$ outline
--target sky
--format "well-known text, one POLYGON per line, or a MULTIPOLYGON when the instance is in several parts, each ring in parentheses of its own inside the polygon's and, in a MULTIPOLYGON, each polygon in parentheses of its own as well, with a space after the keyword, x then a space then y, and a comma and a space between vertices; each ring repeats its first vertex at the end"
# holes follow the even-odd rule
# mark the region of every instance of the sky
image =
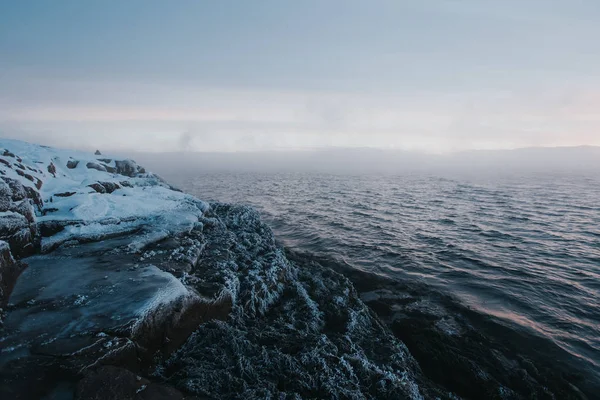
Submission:
POLYGON ((229 152, 308 149, 338 147, 367 147, 440 153, 476 149, 506 149, 535 146, 600 145, 600 3, 596 0, 301 0, 209 1, 101 0, 0 0, 0 136, 71 148, 153 152, 174 151, 229 152))

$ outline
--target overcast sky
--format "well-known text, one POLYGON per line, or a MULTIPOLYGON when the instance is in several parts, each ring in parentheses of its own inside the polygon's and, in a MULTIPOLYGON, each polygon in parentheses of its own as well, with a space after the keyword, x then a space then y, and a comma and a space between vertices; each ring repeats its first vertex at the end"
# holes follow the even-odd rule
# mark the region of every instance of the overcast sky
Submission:
POLYGON ((565 145, 600 145, 600 2, 596 0, 376 0, 228 1, 81 0, 27 1, 0 0, 0 135, 67 147, 149 151, 226 151, 316 148, 330 146, 414 149, 427 152, 565 145))

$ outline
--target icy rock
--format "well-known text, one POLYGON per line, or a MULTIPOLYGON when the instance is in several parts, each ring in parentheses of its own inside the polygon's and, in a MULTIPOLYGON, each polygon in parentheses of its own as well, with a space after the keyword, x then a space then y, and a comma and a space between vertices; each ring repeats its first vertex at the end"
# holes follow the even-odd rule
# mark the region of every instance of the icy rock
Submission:
POLYGON ((70 169, 74 169, 78 167, 79 161, 77 160, 69 160, 67 163, 67 168, 70 169))
POLYGON ((134 161, 130 160, 123 160, 121 161, 115 161, 116 168, 116 172, 119 174, 130 177, 134 177, 138 175, 138 174, 142 174, 146 172, 145 169, 137 165, 134 161))
MULTIPOLYGON (((7 301, 16 280, 24 266, 12 257, 8 243, 0 240, 0 308, 3 308, 7 301)), ((0 324, 1 322, 1 315, 0 317, 0 324)))
POLYGON ((94 169, 103 172, 107 172, 107 171, 106 167, 97 163, 92 162, 88 162, 85 166, 89 169, 94 169))

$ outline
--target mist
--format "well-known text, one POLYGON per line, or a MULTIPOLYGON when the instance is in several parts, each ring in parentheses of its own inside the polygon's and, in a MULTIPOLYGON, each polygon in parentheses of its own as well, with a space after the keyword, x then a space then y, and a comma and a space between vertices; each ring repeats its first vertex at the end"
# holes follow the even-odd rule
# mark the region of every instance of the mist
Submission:
POLYGON ((596 174, 600 172, 600 147, 588 146, 578 147, 530 148, 511 150, 470 151, 445 154, 431 154, 418 152, 361 148, 336 148, 299 151, 219 153, 185 152, 151 153, 138 152, 131 155, 139 162, 156 172, 171 177, 183 175, 189 176, 205 172, 225 172, 242 173, 246 172, 279 173, 286 172, 348 174, 354 175, 367 174, 427 174, 446 175, 458 174, 462 175, 501 174, 552 174, 561 173, 596 174))

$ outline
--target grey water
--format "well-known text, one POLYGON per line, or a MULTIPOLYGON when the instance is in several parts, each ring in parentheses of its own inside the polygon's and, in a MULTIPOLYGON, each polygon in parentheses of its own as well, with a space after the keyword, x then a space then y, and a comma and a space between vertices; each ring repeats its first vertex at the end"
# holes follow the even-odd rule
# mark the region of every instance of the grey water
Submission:
POLYGON ((387 175, 338 175, 315 173, 269 173, 202 172, 168 177, 184 190, 205 200, 247 204, 256 208, 284 245, 293 249, 336 258, 358 269, 374 272, 391 279, 412 279, 430 285, 456 297, 462 304, 494 318, 515 329, 524 330, 555 343, 598 374, 600 370, 600 176, 579 174, 516 174, 457 177, 427 174, 387 175))

